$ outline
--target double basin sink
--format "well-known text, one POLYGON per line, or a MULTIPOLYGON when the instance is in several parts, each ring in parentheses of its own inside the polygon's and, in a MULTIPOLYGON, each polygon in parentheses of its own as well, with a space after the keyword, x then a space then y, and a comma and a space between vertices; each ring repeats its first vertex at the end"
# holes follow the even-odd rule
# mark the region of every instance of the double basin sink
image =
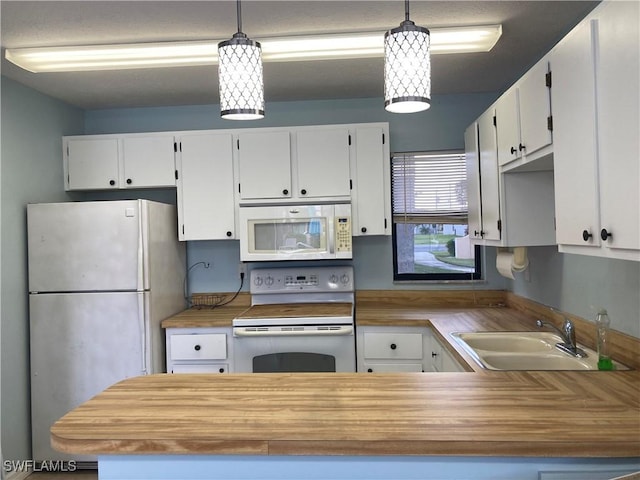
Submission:
MULTIPOLYGON (((581 345, 578 346, 587 354, 582 357, 575 357, 556 348, 556 344, 563 342, 561 337, 553 333, 533 331, 529 332, 458 332, 449 334, 482 368, 490 370, 598 370, 598 353, 581 345)), ((624 365, 614 362, 615 369, 626 369, 624 365)))

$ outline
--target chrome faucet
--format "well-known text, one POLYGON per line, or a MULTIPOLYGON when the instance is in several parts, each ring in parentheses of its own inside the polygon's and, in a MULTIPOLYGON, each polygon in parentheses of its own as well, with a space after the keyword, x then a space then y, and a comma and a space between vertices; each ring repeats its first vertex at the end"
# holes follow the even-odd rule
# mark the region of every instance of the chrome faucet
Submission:
POLYGON ((575 357, 582 358, 587 357, 587 353, 576 345, 575 328, 571 320, 565 317, 563 325, 563 330, 561 330, 552 323, 541 320, 536 320, 536 325, 541 328, 544 326, 553 328, 555 330, 559 333, 563 340, 563 342, 556 343, 556 348, 575 357))

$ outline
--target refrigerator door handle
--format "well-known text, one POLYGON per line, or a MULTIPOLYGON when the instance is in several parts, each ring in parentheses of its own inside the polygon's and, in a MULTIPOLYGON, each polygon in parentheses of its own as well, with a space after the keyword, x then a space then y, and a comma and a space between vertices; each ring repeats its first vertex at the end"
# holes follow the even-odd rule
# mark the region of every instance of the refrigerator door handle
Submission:
POLYGON ((145 227, 146 221, 145 209, 143 208, 143 204, 141 200, 138 200, 138 234, 137 257, 138 266, 137 271, 138 276, 137 281, 137 290, 141 291, 145 290, 145 266, 146 262, 144 257, 146 254, 144 247, 144 243, 146 235, 145 227))
POLYGON ((141 348, 141 370, 143 375, 149 374, 147 366, 147 356, 148 348, 146 323, 145 314, 145 294, 141 292, 137 294, 138 320, 140 332, 141 348))

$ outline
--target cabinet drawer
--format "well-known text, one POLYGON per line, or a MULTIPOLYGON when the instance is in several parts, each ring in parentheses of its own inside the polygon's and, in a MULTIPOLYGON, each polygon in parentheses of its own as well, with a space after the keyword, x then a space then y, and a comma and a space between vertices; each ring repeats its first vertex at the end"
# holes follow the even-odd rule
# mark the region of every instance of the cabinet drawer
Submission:
POLYGON ((418 333, 368 333, 364 332, 364 358, 383 359, 416 359, 421 360, 423 357, 423 351, 422 347, 423 343, 422 334, 418 333))
POLYGON ((423 368, 422 363, 396 363, 376 364, 368 363, 364 365, 364 373, 376 373, 399 372, 422 372, 423 368))
POLYGON ((196 360, 203 359, 211 360, 227 358, 227 351, 226 334, 186 334, 182 335, 171 335, 170 340, 171 360, 196 360))
POLYGON ((228 373, 229 371, 228 364, 207 364, 185 365, 178 365, 180 364, 172 366, 171 373, 177 374, 184 373, 228 373))

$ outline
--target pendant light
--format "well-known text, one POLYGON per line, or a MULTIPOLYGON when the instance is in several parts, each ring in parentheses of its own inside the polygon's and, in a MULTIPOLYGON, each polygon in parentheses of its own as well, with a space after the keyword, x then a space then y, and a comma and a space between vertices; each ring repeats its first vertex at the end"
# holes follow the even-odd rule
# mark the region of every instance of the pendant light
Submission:
POLYGON ((233 35, 231 39, 218 43, 219 66, 218 64, 221 117, 225 119, 236 120, 252 120, 264 118, 264 96, 263 73, 260 43, 249 39, 241 30, 241 13, 240 0, 237 0, 237 16, 238 32, 233 35))
POLYGON ((384 83, 385 109, 390 112, 397 113, 412 113, 427 110, 430 106, 431 98, 430 34, 429 30, 423 27, 416 26, 414 22, 409 20, 409 0, 405 0, 405 20, 397 27, 386 32, 384 38, 384 83))

